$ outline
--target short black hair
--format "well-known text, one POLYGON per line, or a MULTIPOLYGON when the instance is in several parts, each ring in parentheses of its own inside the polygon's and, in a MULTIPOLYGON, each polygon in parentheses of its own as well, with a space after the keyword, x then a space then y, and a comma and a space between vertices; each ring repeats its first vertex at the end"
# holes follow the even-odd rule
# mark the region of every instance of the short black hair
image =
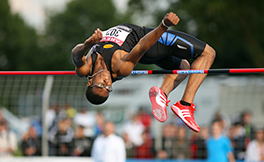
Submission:
POLYGON ((211 122, 211 126, 212 125, 215 123, 221 123, 221 120, 223 119, 215 119, 211 122))
POLYGON ((88 86, 87 85, 86 93, 86 97, 89 102, 95 105, 99 105, 104 103, 108 98, 108 96, 104 97, 105 96, 101 96, 97 94, 96 94, 92 91, 92 87, 88 86))

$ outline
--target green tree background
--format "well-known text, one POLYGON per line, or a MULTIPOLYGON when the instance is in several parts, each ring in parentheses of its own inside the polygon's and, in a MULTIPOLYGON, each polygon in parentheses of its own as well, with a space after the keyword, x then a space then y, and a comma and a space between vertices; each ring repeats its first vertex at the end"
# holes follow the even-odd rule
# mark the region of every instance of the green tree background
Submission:
MULTIPOLYGON (((81 43, 91 35, 96 28, 105 29, 117 24, 125 22, 135 23, 139 25, 154 26, 158 25, 166 13, 171 11, 177 13, 181 20, 178 26, 171 28, 189 33, 212 46, 217 52, 217 57, 212 68, 229 68, 264 67, 264 39, 262 29, 264 22, 262 8, 264 5, 264 1, 254 1, 236 0, 232 1, 224 0, 206 0, 202 1, 192 0, 163 0, 164 6, 159 0, 129 0, 127 12, 121 14, 117 10, 111 0, 72 0, 67 6, 65 11, 54 15, 50 15, 48 23, 46 25, 46 32, 42 35, 38 35, 34 29, 26 25, 24 21, 17 15, 11 14, 10 8, 7 0, 0 0, 0 70, 73 70, 74 67, 71 61, 70 51, 77 43, 81 43)), ((152 66, 144 66, 138 65, 136 69, 144 69, 155 68, 152 66)))
POLYGON ((39 50, 37 46, 37 41, 38 37, 35 30, 26 25, 24 21, 17 15, 12 15, 10 11, 10 6, 9 8, 8 0, 1 0, 0 3, 0 70, 22 70, 26 69, 28 70, 38 66, 39 60, 37 59, 39 54, 39 50))

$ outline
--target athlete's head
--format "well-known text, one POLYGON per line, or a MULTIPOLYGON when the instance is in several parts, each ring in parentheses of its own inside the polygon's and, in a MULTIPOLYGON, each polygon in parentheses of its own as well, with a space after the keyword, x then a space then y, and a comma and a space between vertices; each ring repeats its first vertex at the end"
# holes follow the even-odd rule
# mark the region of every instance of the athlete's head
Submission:
POLYGON ((109 94, 112 90, 111 85, 112 87, 112 82, 110 72, 106 70, 100 70, 92 76, 87 85, 86 93, 86 97, 89 102, 93 104, 98 105, 104 103, 108 98, 109 94))

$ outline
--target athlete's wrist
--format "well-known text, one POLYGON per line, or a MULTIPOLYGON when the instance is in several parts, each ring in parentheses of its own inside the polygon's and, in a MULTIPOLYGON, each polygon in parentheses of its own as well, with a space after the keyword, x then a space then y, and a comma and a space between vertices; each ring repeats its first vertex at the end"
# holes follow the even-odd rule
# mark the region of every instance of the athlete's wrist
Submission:
POLYGON ((163 26, 167 28, 167 29, 171 26, 166 25, 163 19, 161 22, 163 26))

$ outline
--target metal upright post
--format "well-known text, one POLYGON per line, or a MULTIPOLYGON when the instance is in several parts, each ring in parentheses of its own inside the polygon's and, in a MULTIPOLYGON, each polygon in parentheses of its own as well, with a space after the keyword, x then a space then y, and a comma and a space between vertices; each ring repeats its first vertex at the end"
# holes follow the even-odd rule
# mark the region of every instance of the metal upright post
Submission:
POLYGON ((45 86, 44 87, 42 97, 42 131, 42 156, 48 156, 49 149, 48 146, 48 130, 46 118, 46 112, 49 107, 49 101, 52 87, 54 78, 54 76, 50 75, 49 74, 46 78, 45 86))

